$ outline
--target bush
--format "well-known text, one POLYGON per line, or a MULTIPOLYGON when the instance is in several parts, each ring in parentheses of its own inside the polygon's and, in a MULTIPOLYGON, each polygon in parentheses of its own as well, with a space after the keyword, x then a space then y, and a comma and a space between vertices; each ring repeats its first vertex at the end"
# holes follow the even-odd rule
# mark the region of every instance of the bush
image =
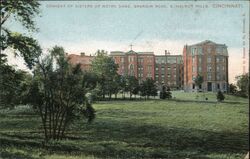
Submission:
POLYGON ((166 99, 167 97, 166 87, 164 86, 163 86, 161 91, 160 94, 160 99, 166 99))
POLYGON ((217 100, 221 102, 222 101, 224 101, 225 97, 221 91, 218 91, 217 96, 217 100))

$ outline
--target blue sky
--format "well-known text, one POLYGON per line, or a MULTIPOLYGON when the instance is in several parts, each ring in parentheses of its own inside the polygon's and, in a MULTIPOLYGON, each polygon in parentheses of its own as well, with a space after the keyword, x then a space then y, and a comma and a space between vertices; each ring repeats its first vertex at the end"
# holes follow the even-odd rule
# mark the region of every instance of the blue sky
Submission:
MULTIPOLYGON (((184 45, 196 43, 206 40, 211 40, 215 42, 228 45, 229 54, 232 58, 231 66, 232 66, 231 72, 235 75, 242 66, 235 68, 235 65, 242 65, 242 54, 243 18, 242 14, 246 14, 245 18, 246 22, 246 31, 249 32, 248 28, 249 22, 249 3, 246 1, 230 2, 220 1, 212 1, 214 2, 204 1, 199 2, 191 1, 187 2, 183 1, 153 1, 110 1, 106 2, 84 1, 50 1, 41 2, 41 17, 35 17, 37 25, 40 31, 37 33, 27 33, 35 37, 40 43, 45 50, 55 45, 62 45, 68 53, 76 53, 85 52, 92 55, 98 49, 104 49, 108 51, 119 50, 124 51, 128 51, 130 43, 133 43, 135 51, 153 51, 157 54, 163 54, 165 50, 169 50, 174 54, 181 54, 184 45), (117 8, 79 8, 79 5, 102 5, 113 5, 117 8), (239 4, 240 8, 214 8, 213 6, 219 4, 239 4), (167 8, 134 8, 134 5, 165 5, 167 8), (193 5, 193 8, 171 8, 170 5, 175 7, 178 5, 193 5), (208 8, 199 8, 194 5, 208 5, 208 8), (130 8, 118 8, 122 5, 130 5, 130 8), (64 5, 62 8, 52 7, 52 5, 64 5)), ((10 20, 7 25, 14 30, 25 32, 20 25, 10 20)))

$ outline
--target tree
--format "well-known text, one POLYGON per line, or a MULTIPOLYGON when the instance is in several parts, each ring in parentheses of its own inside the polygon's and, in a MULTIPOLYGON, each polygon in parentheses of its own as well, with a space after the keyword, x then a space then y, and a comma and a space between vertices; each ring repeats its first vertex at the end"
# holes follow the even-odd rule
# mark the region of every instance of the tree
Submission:
POLYGON ((115 99, 117 99, 117 94, 122 90, 122 86, 121 88, 122 84, 123 80, 122 82, 122 76, 118 74, 117 74, 114 79, 113 88, 113 92, 115 95, 115 99))
POLYGON ((122 93, 123 99, 125 99, 126 85, 126 77, 124 76, 120 76, 121 79, 120 80, 119 86, 120 86, 122 93))
POLYGON ((240 76, 238 76, 236 77, 237 83, 237 87, 238 85, 239 90, 238 94, 243 97, 248 97, 249 95, 249 73, 247 73, 240 76))
POLYGON ((66 135, 64 135, 67 128, 79 115, 83 115, 87 117, 89 122, 91 122, 95 116, 95 112, 90 103, 85 96, 87 92, 93 88, 86 85, 87 80, 79 65, 73 66, 69 64, 68 60, 65 55, 64 48, 56 46, 50 50, 50 54, 43 58, 39 60, 34 70, 34 75, 32 79, 28 88, 26 97, 25 102, 33 105, 36 111, 40 116, 42 121, 44 132, 46 142, 51 139, 58 140, 62 139, 66 135))
POLYGON ((148 78, 144 81, 143 81, 140 87, 140 91, 142 96, 145 96, 148 100, 149 98, 149 96, 156 96, 157 94, 157 90, 154 80, 152 78, 148 78))
POLYGON ((229 84, 229 88, 230 94, 235 95, 237 94, 237 86, 233 84, 229 84))
POLYGON ((14 51, 15 56, 21 56, 25 60, 26 64, 30 69, 34 65, 38 56, 40 56, 41 52, 42 52, 40 47, 37 41, 30 37, 23 35, 20 33, 12 31, 8 29, 4 26, 7 20, 13 17, 16 21, 21 22, 22 26, 28 30, 29 31, 34 31, 38 30, 35 27, 35 23, 33 19, 35 16, 39 14, 39 7, 40 5, 37 0, 24 0, 20 1, 12 0, 6 0, 2 1, 1 2, 1 22, 0 26, 1 30, 0 42, 1 44, 0 48, 2 52, 2 54, 4 50, 8 48, 12 48, 14 51))
POLYGON ((204 81, 202 76, 198 74, 194 79, 194 82, 197 89, 198 90, 199 86, 200 88, 203 82, 204 81))
POLYGON ((167 87, 166 96, 167 99, 171 99, 172 98, 172 94, 170 88, 171 87, 167 87))
POLYGON ((160 99, 166 99, 167 95, 166 88, 165 86, 162 86, 162 89, 160 93, 160 99))
POLYGON ((217 99, 219 102, 224 101, 225 97, 221 91, 218 91, 217 95, 217 99))
POLYGON ((8 107, 12 108, 14 105, 22 103, 20 101, 22 92, 25 85, 25 80, 29 78, 30 78, 31 75, 28 73, 24 71, 16 69, 16 68, 7 64, 6 54, 0 54, 0 76, 1 74, 0 83, 0 102, 1 106, 8 107))
POLYGON ((138 92, 138 86, 139 84, 137 79, 135 78, 137 77, 132 76, 128 76, 126 79, 126 92, 127 90, 130 94, 130 100, 132 98, 132 94, 137 94, 138 92))
POLYGON ((118 66, 111 57, 107 56, 107 52, 106 52, 103 50, 98 50, 96 54, 96 56, 92 62, 91 66, 93 72, 96 73, 99 78, 99 82, 101 89, 103 99, 105 98, 105 94, 109 94, 110 99, 113 90, 113 87, 112 87, 115 82, 114 78, 117 76, 117 72, 118 66))

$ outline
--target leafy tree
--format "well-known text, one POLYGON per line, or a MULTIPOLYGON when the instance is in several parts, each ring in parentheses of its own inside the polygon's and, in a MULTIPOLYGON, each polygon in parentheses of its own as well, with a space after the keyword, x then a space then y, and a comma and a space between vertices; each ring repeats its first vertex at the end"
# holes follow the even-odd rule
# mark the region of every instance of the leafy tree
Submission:
POLYGON ((217 96, 217 100, 221 102, 222 101, 224 101, 225 97, 221 91, 218 91, 217 96))
POLYGON ((130 100, 132 98, 132 94, 137 94, 139 90, 138 91, 138 86, 139 84, 137 79, 135 79, 137 78, 133 76, 129 76, 125 79, 127 79, 126 82, 126 91, 128 91, 130 95, 130 100))
POLYGON ((166 96, 167 99, 171 99, 172 98, 172 94, 170 88, 171 87, 167 87, 166 96))
POLYGON ((202 85, 203 81, 204 81, 202 76, 198 74, 194 79, 194 82, 197 89, 202 85))
POLYGON ((123 99, 125 99, 126 85, 126 79, 128 79, 124 76, 120 76, 119 88, 120 87, 121 88, 123 99))
POLYGON ((152 78, 148 78, 144 81, 143 81, 140 87, 141 96, 145 96, 145 98, 149 99, 149 96, 156 96, 157 94, 157 90, 154 80, 152 78))
POLYGON ((248 97, 249 95, 249 73, 245 74, 242 74, 244 75, 238 76, 236 77, 237 83, 237 87, 238 85, 239 90, 238 94, 243 97, 248 97))
POLYGON ((0 83, 0 100, 1 106, 8 107, 12 107, 17 104, 20 104, 20 102, 23 86, 24 88, 24 83, 27 77, 28 79, 30 76, 27 72, 20 70, 15 69, 14 67, 7 64, 7 62, 6 55, 2 54, 0 54, 0 61, 1 59, 0 68, 0 76, 1 74, 0 83))
POLYGON ((233 95, 237 94, 237 86, 233 84, 229 84, 229 88, 230 94, 234 94, 233 95))
POLYGON ((114 79, 113 87, 113 91, 112 91, 115 95, 115 99, 117 99, 117 94, 122 90, 122 86, 121 88, 122 84, 123 80, 122 82, 122 76, 118 74, 117 74, 114 79))
POLYGON ((57 140, 61 139, 65 136, 65 132, 67 128, 79 115, 83 115, 87 117, 89 122, 91 122, 95 116, 95 112, 91 105, 91 103, 86 99, 85 95, 92 87, 88 88, 89 86, 85 83, 88 83, 84 74, 81 70, 80 65, 73 66, 69 64, 68 60, 65 56, 64 48, 56 46, 51 50, 50 49, 50 54, 43 58, 39 60, 34 70, 34 75, 30 83, 25 102, 33 105, 35 109, 40 116, 42 121, 46 141, 52 139, 57 140))
POLYGON ((23 35, 20 33, 12 31, 6 28, 5 25, 8 19, 13 18, 17 21, 22 23, 21 24, 29 31, 36 31, 34 19, 35 16, 39 14, 39 7, 40 5, 37 0, 24 0, 20 1, 12 0, 3 0, 5 1, 1 1, 1 6, 0 4, 1 12, 1 25, 0 23, 1 33, 0 38, 1 48, 2 54, 4 50, 8 48, 12 48, 14 51, 15 56, 22 56, 25 61, 27 66, 30 68, 33 66, 36 61, 37 57, 42 53, 41 49, 37 41, 30 37, 23 35))
POLYGON ((166 99, 167 97, 166 87, 164 86, 162 86, 162 89, 160 93, 160 99, 166 99))
POLYGON ((98 50, 95 58, 92 62, 92 68, 91 66, 93 72, 96 73, 99 78, 100 89, 101 89, 103 99, 105 98, 105 94, 109 94, 110 98, 113 91, 114 90, 113 85, 114 84, 116 83, 114 79, 117 75, 117 72, 118 66, 111 57, 110 58, 104 50, 98 50))

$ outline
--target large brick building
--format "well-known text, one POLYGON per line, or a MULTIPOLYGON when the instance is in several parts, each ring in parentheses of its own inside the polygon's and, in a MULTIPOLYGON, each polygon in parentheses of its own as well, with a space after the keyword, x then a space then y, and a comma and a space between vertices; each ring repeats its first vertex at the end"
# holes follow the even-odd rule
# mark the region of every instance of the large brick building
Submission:
POLYGON ((117 51, 112 51, 110 52, 110 56, 113 57, 114 61, 119 65, 118 72, 121 75, 125 75, 134 76, 139 80, 139 84, 140 83, 147 78, 151 78, 154 79, 155 77, 155 57, 153 52, 136 52, 132 50, 131 50, 127 52, 117 51))
MULTIPOLYGON (((207 40, 193 45, 185 45, 183 51, 183 55, 172 55, 166 50, 164 55, 156 55, 152 52, 136 52, 132 50, 127 52, 119 51, 111 51, 110 56, 114 59, 115 63, 119 65, 118 72, 121 75, 128 76, 134 76, 138 79, 140 83, 147 78, 151 78, 155 80, 160 89, 162 85, 168 86, 174 89, 183 89, 186 91, 194 91, 198 90, 207 91, 219 91, 217 90, 228 91, 228 57, 227 46, 224 44, 217 44, 211 41, 207 40), (203 84, 199 86, 195 86, 194 79, 197 75, 201 75, 203 78, 203 84)), ((94 56, 87 56, 83 53, 80 55, 70 54, 68 56, 72 64, 81 64, 81 68, 86 71, 90 70, 91 62, 94 58, 94 56)))
POLYGON ((156 55, 155 58, 155 79, 158 86, 162 86, 163 85, 171 87, 173 89, 183 89, 183 63, 182 56, 180 55, 170 55, 170 53, 166 51, 165 50, 165 55, 156 55))
POLYGON ((194 83, 194 79, 198 74, 202 76, 204 81, 202 85, 200 85, 198 89, 205 91, 219 91, 217 90, 227 91, 228 83, 228 55, 227 46, 224 44, 218 44, 208 40, 192 45, 185 45, 183 51, 184 73, 184 91, 193 91, 197 89, 194 83))
POLYGON ((82 70, 87 71, 89 71, 91 67, 92 60, 94 59, 94 56, 88 56, 84 54, 86 53, 80 53, 80 55, 72 54, 67 54, 67 58, 68 57, 70 63, 74 65, 80 64, 82 70))

